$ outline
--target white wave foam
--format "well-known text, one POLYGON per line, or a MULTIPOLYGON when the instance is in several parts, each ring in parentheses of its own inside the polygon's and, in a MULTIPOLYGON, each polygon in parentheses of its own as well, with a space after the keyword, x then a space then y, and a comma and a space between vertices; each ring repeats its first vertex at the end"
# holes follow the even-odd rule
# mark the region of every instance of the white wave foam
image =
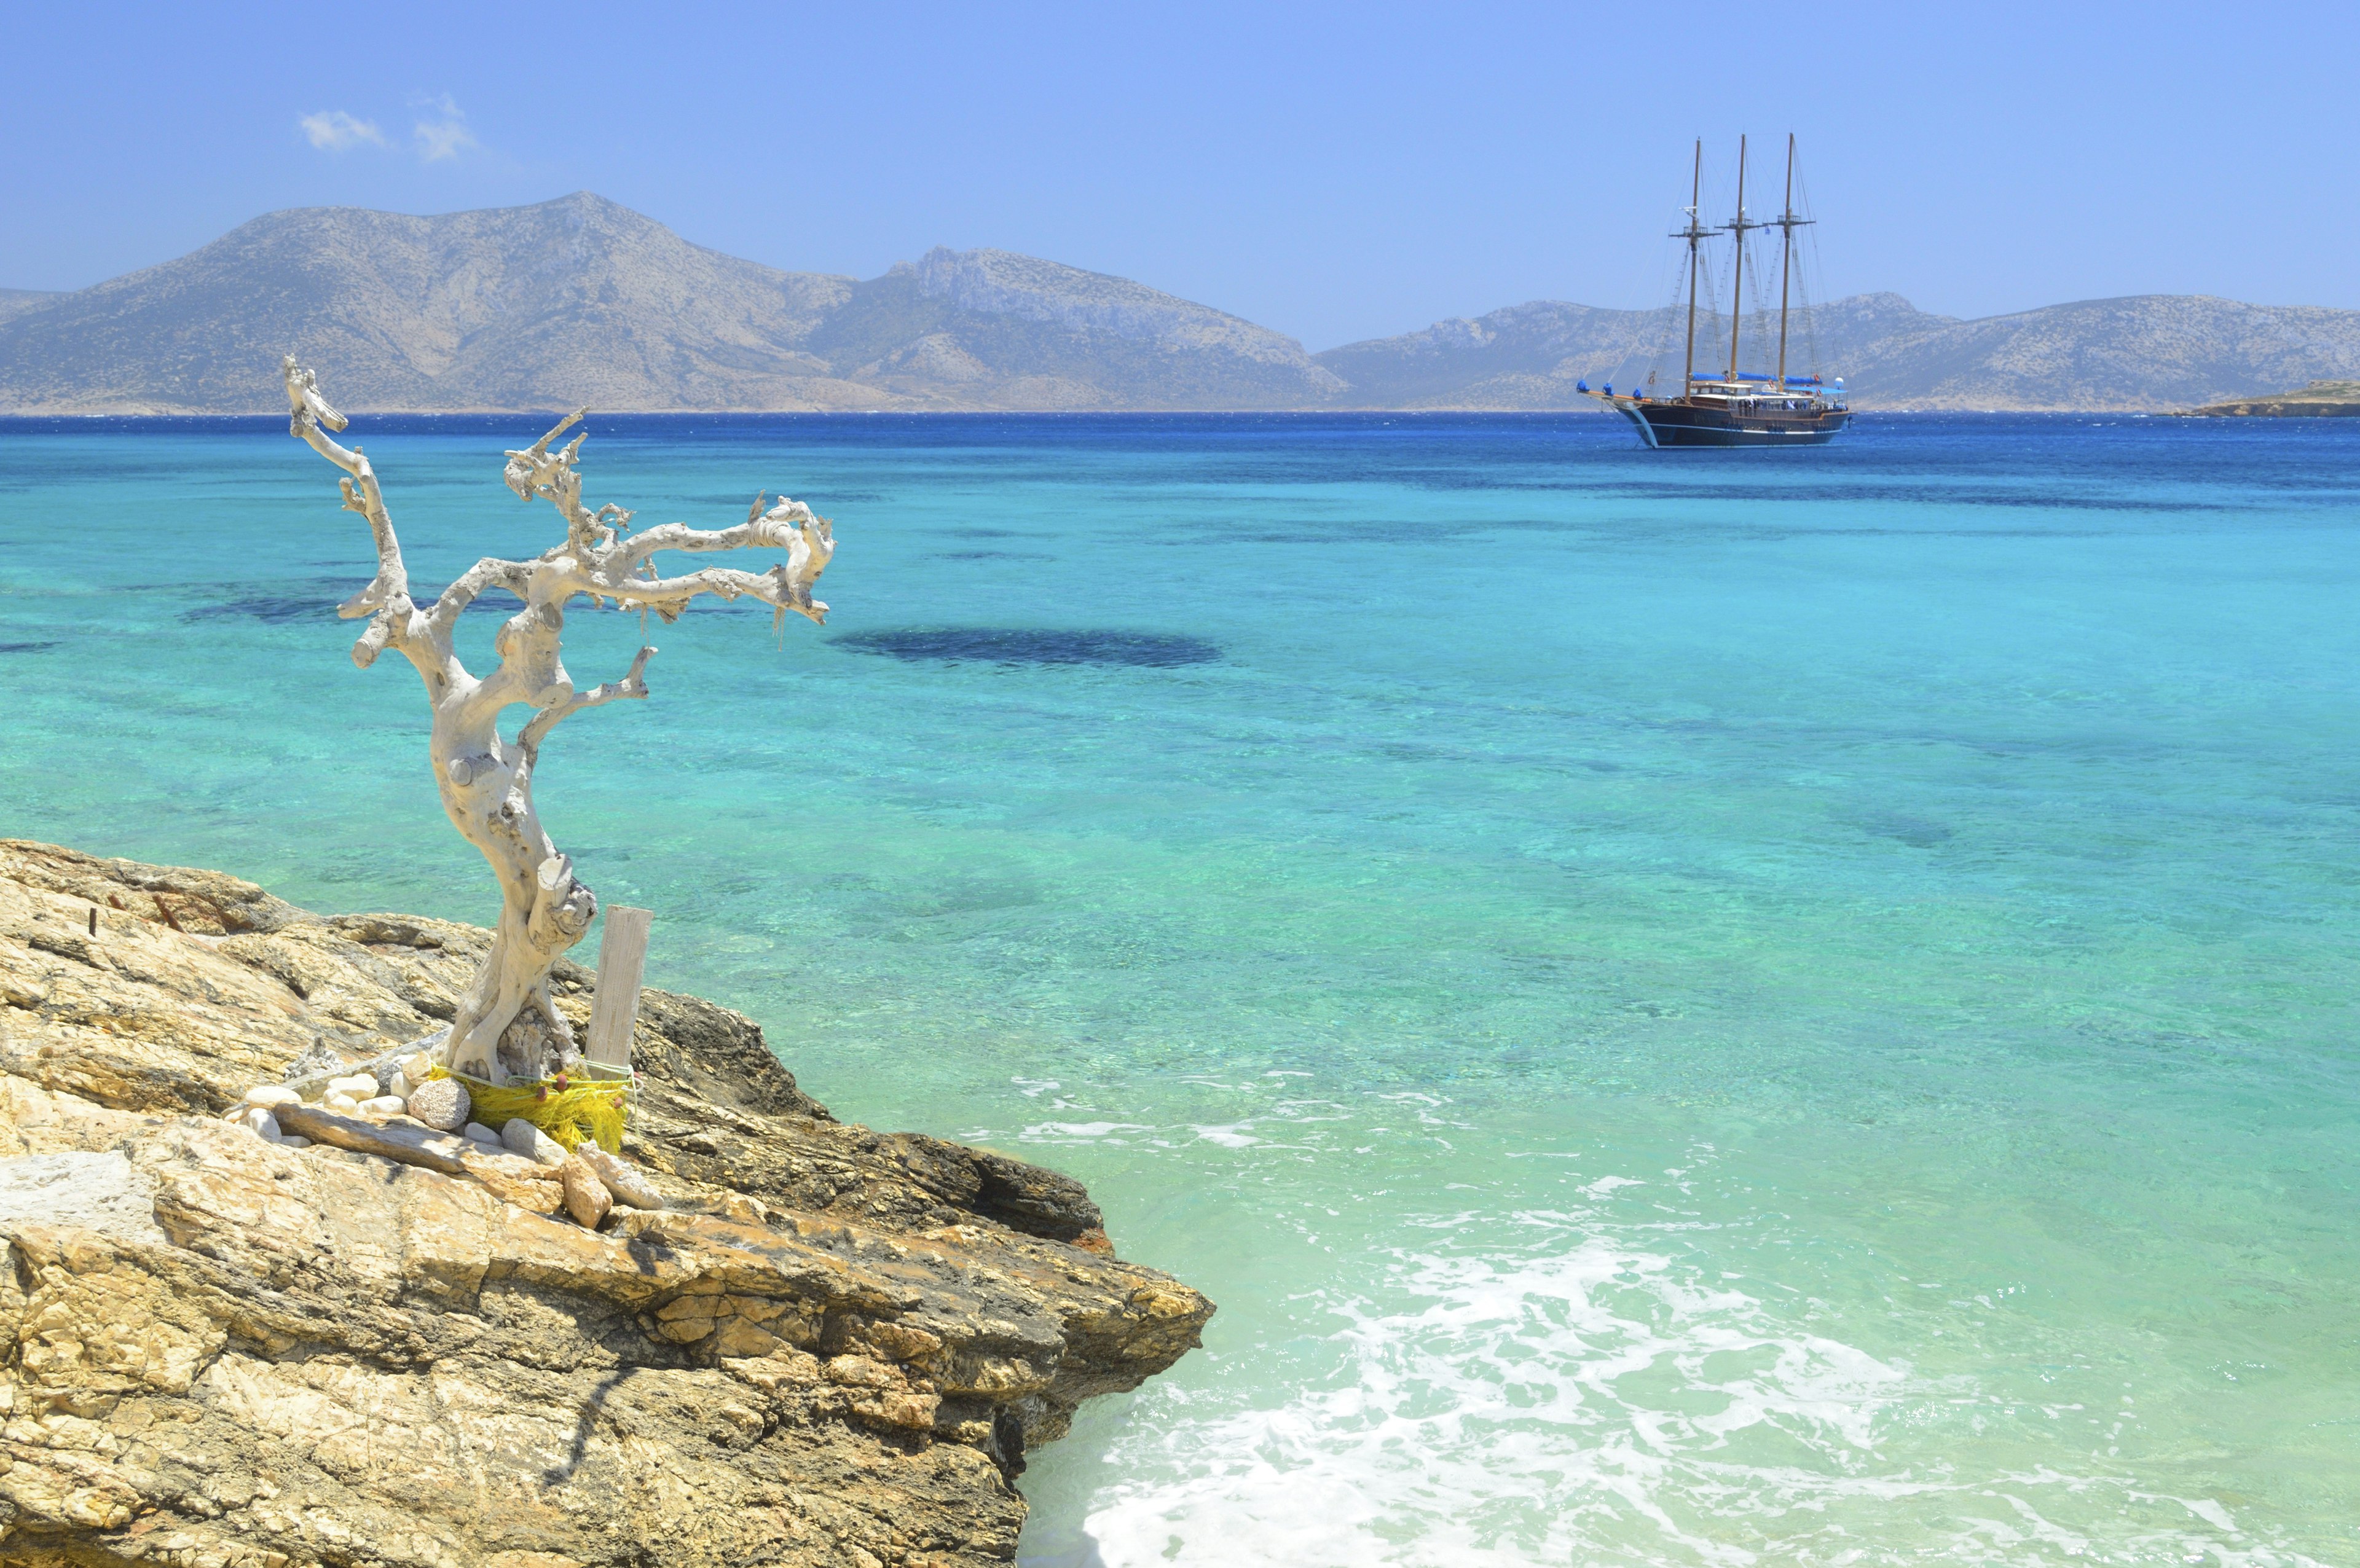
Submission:
POLYGON ((1020 1137, 1026 1142, 1066 1141, 1108 1138, 1118 1133, 1152 1131, 1145 1125, 1111 1121, 1077 1122, 1044 1122, 1026 1127, 1020 1137))
POLYGON ((1088 1568, 1411 1565, 1866 1563, 1896 1562, 2207 1561, 2279 1568, 2309 1563, 2242 1536, 2221 1504, 2143 1494, 2116 1477, 2073 1477, 2044 1470, 1971 1476, 1913 1442, 1914 1465, 1887 1456, 1879 1447, 1972 1399, 1972 1390, 1934 1386, 1852 1346, 1804 1330, 1754 1299, 1657 1254, 1583 1231, 1572 1216, 1522 1215, 1517 1223, 1557 1245, 1503 1256, 1498 1215, 1487 1221, 1488 1255, 1400 1254, 1374 1299, 1330 1301, 1334 1327, 1308 1368, 1253 1383, 1300 1390, 1273 1409, 1242 1396, 1158 1383, 1141 1395, 1106 1456, 1115 1479, 1093 1499, 1081 1541, 1027 1543, 1028 1563, 1088 1568))

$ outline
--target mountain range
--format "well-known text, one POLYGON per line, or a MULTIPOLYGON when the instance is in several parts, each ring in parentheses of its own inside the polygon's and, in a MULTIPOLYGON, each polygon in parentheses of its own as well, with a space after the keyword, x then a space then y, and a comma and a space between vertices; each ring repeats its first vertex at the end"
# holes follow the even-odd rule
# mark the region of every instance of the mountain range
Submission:
MULTIPOLYGON (((1312 354, 1286 335, 1138 283, 1004 251, 935 249, 876 278, 781 271, 690 244, 654 221, 586 191, 540 204, 422 218, 342 207, 290 210, 257 218, 192 254, 73 292, 0 289, 0 414, 241 412, 279 408, 278 358, 289 351, 319 368, 338 404, 359 411, 521 410, 586 405, 606 410, 1559 408, 1583 406, 1577 382, 1677 383, 1684 314, 1538 301, 1312 354)), ((1842 375, 1861 408, 2161 409, 2246 397, 2313 380, 2360 376, 2360 311, 2249 305, 2202 296, 2137 296, 1967 321, 1930 314, 1885 292, 1823 304, 1791 336, 1789 364, 1842 375)), ((1775 359, 1775 317, 1740 324, 1747 369, 1775 359)), ((1700 364, 1726 354, 1726 317, 1703 321, 1700 364)))

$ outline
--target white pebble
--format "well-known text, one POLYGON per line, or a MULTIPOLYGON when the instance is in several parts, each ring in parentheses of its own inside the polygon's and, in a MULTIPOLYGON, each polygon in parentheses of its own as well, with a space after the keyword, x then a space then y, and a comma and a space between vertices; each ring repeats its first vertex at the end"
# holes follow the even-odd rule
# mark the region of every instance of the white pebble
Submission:
POLYGON ((276 1143, 281 1141, 281 1135, 275 1116, 268 1107, 257 1105, 245 1108, 236 1118, 237 1124, 255 1133, 266 1142, 276 1143))
POLYGON ((565 1149, 552 1138, 526 1119, 518 1116, 506 1123, 500 1132, 501 1141, 509 1150, 533 1159, 542 1164, 553 1167, 563 1165, 567 1156, 565 1149))
POLYGON ((392 1096, 402 1099, 406 1102, 415 1086, 406 1073, 397 1069, 391 1076, 387 1093, 392 1096))
POLYGON ((326 1094, 331 1096, 341 1094, 357 1101, 377 1096, 379 1090, 375 1076, 370 1073, 356 1073, 330 1080, 326 1085, 326 1094))
POLYGON ((479 1123, 468 1122, 463 1129, 463 1136, 471 1140, 497 1147, 503 1147, 500 1134, 479 1123))
POLYGON ((347 1094, 331 1094, 322 1102, 323 1108, 334 1114, 350 1116, 358 1114, 359 1103, 347 1094))
POLYGON ((279 1141, 282 1148, 293 1149, 304 1149, 311 1146, 311 1139, 299 1135, 282 1134, 279 1141))
POLYGON ((246 1091, 243 1098, 245 1104, 257 1105, 273 1106, 300 1103, 300 1096, 294 1089, 281 1085, 258 1085, 246 1091))
POLYGON ((406 1101, 400 1097, 393 1095, 377 1096, 359 1102, 358 1109, 363 1115, 377 1116, 391 1116, 406 1112, 406 1101))

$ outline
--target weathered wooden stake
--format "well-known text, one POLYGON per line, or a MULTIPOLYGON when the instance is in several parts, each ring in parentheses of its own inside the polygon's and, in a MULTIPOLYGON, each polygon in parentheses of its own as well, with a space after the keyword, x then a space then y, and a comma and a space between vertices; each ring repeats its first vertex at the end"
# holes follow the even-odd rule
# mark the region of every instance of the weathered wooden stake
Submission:
POLYGON ((631 1051, 652 913, 649 909, 610 905, 606 908, 586 1055, 588 1061, 626 1070, 631 1066, 631 1051))

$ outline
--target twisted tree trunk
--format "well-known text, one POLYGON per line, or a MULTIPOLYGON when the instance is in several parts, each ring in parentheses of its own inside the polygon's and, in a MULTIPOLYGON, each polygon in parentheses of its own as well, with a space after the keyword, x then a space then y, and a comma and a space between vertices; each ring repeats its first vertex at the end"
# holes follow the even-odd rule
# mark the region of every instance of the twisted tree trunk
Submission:
POLYGON ((540 746, 554 725, 585 708, 648 695, 643 670, 656 648, 642 647, 624 678, 578 692, 560 659, 564 607, 577 594, 628 609, 652 609, 668 623, 698 593, 750 597, 821 623, 827 608, 810 591, 834 552, 831 525, 783 496, 766 510, 759 494, 742 526, 713 531, 669 524, 627 538, 631 513, 611 505, 592 512, 583 505, 576 461, 582 438, 553 452, 550 443, 583 416, 572 415, 527 450, 508 452, 504 480, 520 498, 551 500, 566 522, 567 539, 528 562, 485 558, 422 610, 411 601, 398 539, 372 467, 357 445, 347 451, 325 434, 348 423, 321 397, 312 372, 283 359, 291 432, 342 469, 344 506, 368 519, 379 556, 376 579, 339 608, 340 616, 369 619, 352 653, 365 669, 388 647, 408 658, 423 680, 433 716, 429 747, 445 814, 493 868, 504 900, 492 948, 464 997, 447 1037, 450 1069, 498 1083, 571 1065, 579 1053, 570 1027, 551 1002, 546 981, 556 957, 581 939, 598 909, 595 896, 541 828, 530 787, 540 746), (495 638, 498 668, 478 681, 453 653, 458 617, 482 593, 497 587, 523 602, 495 638), (787 559, 761 573, 714 567, 666 579, 651 562, 660 550, 720 551, 753 548, 783 550, 787 559), (537 710, 511 740, 499 734, 500 715, 518 704, 537 710))

